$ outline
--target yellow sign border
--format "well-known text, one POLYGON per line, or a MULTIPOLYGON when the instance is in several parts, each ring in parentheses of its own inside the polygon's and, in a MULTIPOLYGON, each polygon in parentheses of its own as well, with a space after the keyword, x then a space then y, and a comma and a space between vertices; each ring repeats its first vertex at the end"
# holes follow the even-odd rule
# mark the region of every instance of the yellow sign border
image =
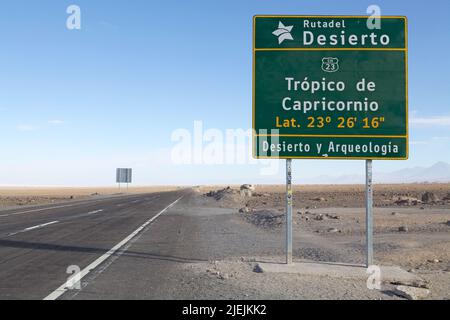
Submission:
POLYGON ((256 19, 259 18, 359 18, 369 18, 369 16, 359 15, 350 15, 346 16, 338 15, 335 16, 331 15, 253 15, 252 55, 252 146, 252 156, 256 159, 337 159, 356 160, 360 159, 373 160, 408 160, 409 156, 409 120, 408 77, 408 20, 406 16, 380 16, 381 19, 404 19, 405 48, 259 48, 255 49, 256 39, 256 19), (405 51, 405 103, 406 125, 406 135, 402 136, 350 135, 308 135, 302 134, 298 135, 292 134, 287 135, 255 134, 255 53, 258 51, 319 51, 322 50, 330 50, 341 51, 346 50, 361 51, 365 50, 370 51, 405 51), (260 156, 256 155, 256 138, 259 136, 287 136, 310 137, 318 137, 322 136, 335 137, 368 137, 375 138, 379 137, 390 138, 406 138, 406 153, 405 157, 399 158, 377 157, 324 157, 302 156, 279 156, 275 157, 267 156, 260 156))

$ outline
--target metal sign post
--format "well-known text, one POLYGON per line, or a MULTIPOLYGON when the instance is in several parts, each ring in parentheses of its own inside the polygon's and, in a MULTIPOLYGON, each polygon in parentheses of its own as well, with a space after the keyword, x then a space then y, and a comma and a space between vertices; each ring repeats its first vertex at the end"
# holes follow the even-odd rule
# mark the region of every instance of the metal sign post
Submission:
POLYGON ((355 159, 366 160, 366 239, 367 251, 366 262, 369 267, 373 262, 373 215, 372 160, 408 159, 409 150, 408 119, 408 47, 407 17, 402 16, 381 16, 383 29, 377 30, 368 27, 368 16, 330 16, 256 15, 253 19, 252 125, 253 157, 257 159, 286 159, 286 264, 292 263, 292 200, 291 167, 292 159, 355 159))
POLYGON ((372 160, 366 160, 366 193, 365 191, 366 197, 366 244, 367 248, 366 253, 367 254, 366 259, 366 263, 367 267, 373 264, 373 199, 372 176, 372 160))
POLYGON ((292 203, 293 199, 292 186, 292 159, 287 159, 286 162, 286 264, 292 264, 292 203))

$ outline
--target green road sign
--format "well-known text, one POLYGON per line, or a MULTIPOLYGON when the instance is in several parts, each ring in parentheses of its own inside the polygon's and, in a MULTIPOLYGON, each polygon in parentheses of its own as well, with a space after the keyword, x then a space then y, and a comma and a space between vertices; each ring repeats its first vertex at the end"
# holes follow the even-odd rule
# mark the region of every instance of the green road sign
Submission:
POLYGON ((407 22, 405 17, 383 16, 379 30, 369 28, 368 17, 362 16, 255 16, 253 30, 253 153, 255 158, 315 158, 338 159, 408 159, 408 125, 407 22))

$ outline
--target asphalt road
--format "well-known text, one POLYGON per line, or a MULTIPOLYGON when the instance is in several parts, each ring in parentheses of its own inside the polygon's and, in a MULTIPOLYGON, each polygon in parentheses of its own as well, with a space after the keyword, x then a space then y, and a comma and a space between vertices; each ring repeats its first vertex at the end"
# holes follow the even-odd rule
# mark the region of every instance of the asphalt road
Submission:
POLYGON ((185 195, 189 191, 179 190, 180 191, 125 196, 57 204, 28 208, 0 211, 0 299, 58 299, 65 292, 58 292, 57 288, 63 288, 69 277, 68 268, 78 268, 87 274, 90 268, 106 263, 150 223, 166 208, 185 195))

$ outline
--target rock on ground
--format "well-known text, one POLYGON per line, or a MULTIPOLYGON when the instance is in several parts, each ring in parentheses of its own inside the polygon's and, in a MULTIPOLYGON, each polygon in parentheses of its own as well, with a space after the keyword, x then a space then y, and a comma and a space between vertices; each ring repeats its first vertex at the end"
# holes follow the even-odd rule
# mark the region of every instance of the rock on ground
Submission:
POLYGON ((254 185, 248 184, 244 184, 240 186, 240 192, 241 196, 247 197, 251 197, 255 189, 254 185))
POLYGON ((439 199, 434 193, 430 192, 426 192, 422 195, 422 199, 421 199, 423 203, 434 203, 439 201, 439 199))
POLYGON ((239 213, 248 213, 252 210, 250 208, 246 207, 239 209, 239 213))
POLYGON ((318 221, 320 221, 324 220, 324 218, 322 214, 317 214, 319 215, 316 215, 314 219, 318 221))
POLYGON ((401 296, 410 300, 419 300, 424 299, 430 294, 430 290, 429 289, 406 286, 401 285, 396 287, 395 292, 396 294, 401 296))
POLYGON ((398 205, 408 205, 406 206, 412 205, 416 205, 420 203, 422 203, 422 201, 414 197, 406 196, 401 196, 394 199, 394 203, 398 205))
POLYGON ((245 216, 247 221, 259 227, 271 229, 274 229, 279 227, 283 224, 285 217, 284 213, 279 214, 270 210, 256 210, 250 215, 245 216))
POLYGON ((229 187, 215 191, 210 191, 205 194, 207 197, 211 197, 218 201, 225 197, 226 195, 235 193, 234 192, 234 190, 229 187))

